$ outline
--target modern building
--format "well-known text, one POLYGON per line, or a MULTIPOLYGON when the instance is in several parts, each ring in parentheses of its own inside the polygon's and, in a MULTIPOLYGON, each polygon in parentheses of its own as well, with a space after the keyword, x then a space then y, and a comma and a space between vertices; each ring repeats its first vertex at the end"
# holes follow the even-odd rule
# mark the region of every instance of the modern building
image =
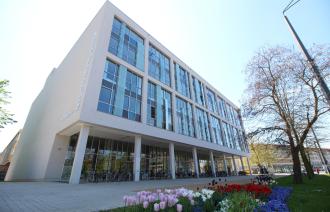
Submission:
POLYGON ((2 152, 1 154, 0 152, 0 181, 4 180, 6 174, 9 167, 11 161, 15 152, 15 149, 20 139, 21 130, 19 130, 11 141, 2 152))
POLYGON ((248 161, 244 162, 249 155, 248 147, 244 136, 244 130, 239 110, 235 105, 127 16, 108 1, 106 2, 91 22, 60 65, 51 72, 42 90, 32 105, 13 158, 6 176, 7 181, 23 180, 64 181, 71 183, 86 182, 99 180, 108 181, 160 179, 213 176, 224 173, 233 174, 248 167, 248 161))
MULTIPOLYGON (((293 164, 292 157, 289 146, 285 145, 263 144, 255 144, 255 149, 252 147, 250 147, 251 151, 251 168, 253 173, 258 173, 259 169, 259 165, 267 167, 270 171, 274 172, 283 173, 289 173, 293 172, 293 164), (265 158, 265 154, 268 154, 267 158, 265 158)), ((310 161, 312 166, 313 166, 314 170, 318 169, 324 171, 330 168, 330 164, 327 162, 330 161, 330 149, 324 148, 321 149, 313 147, 306 147, 305 149, 307 157, 310 161), (324 157, 325 158, 321 157, 323 152, 324 157)), ((305 169, 304 165, 300 156, 301 165, 303 170, 305 169)))

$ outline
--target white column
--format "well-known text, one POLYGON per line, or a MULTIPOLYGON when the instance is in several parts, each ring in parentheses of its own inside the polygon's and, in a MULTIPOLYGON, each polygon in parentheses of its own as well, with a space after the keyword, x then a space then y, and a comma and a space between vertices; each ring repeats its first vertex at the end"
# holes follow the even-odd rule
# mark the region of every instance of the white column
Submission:
POLYGON ((169 152, 170 162, 170 166, 171 178, 174 179, 176 178, 175 171, 176 169, 175 164, 176 166, 175 158, 174 143, 170 142, 172 143, 169 143, 169 152))
POLYGON ((234 168, 235 175, 238 175, 236 164, 235 160, 234 155, 232 155, 232 159, 234 168))
POLYGON ((229 176, 227 163, 225 153, 223 156, 224 167, 225 171, 227 174, 227 176, 229 176))
POLYGON ((87 142, 89 133, 89 126, 82 125, 80 129, 79 135, 76 148, 75 153, 73 164, 69 181, 70 184, 79 184, 80 180, 81 172, 84 158, 86 147, 87 142))
POLYGON ((213 151, 210 151, 210 158, 211 166, 213 177, 216 177, 216 171, 214 158, 213 151))
POLYGON ((195 146, 193 149, 193 157, 195 169, 195 173, 197 178, 199 178, 199 168, 198 163, 197 150, 195 146))
POLYGON ((140 180, 140 169, 141 153, 141 136, 137 135, 135 137, 134 154, 134 166, 133 170, 134 174, 134 181, 136 181, 136 182, 140 180))
POLYGON ((242 156, 240 156, 241 165, 242 171, 246 170, 244 169, 244 165, 242 156))
POLYGON ((249 169, 250 175, 251 176, 252 175, 252 171, 250 165, 249 158, 247 156, 246 160, 247 158, 247 164, 249 169))

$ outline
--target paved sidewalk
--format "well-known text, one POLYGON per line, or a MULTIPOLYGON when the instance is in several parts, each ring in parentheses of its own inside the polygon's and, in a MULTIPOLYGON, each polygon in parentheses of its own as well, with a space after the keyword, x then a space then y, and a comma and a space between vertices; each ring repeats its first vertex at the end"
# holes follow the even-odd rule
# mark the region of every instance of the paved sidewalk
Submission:
MULTIPOLYGON (((159 188, 168 188, 184 186, 192 188, 193 187, 202 187, 216 178, 203 178, 199 179, 187 179, 165 180, 158 180, 134 182, 124 182, 102 183, 72 185, 63 183, 49 182, 0 182, 0 212, 14 212, 18 211, 22 212, 57 211, 95 211, 123 206, 122 196, 130 194, 135 194, 136 191, 145 190, 149 190, 159 188)), ((230 182, 245 183, 250 182, 251 176, 236 176, 234 177, 227 177, 225 181, 230 182)), ((224 182, 224 177, 220 179, 224 182)))

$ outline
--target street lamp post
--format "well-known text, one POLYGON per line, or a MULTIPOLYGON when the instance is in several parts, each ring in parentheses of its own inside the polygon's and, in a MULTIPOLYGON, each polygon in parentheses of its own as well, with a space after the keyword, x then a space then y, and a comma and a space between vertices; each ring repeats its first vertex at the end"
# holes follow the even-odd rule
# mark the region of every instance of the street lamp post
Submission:
POLYGON ((293 3, 294 0, 291 0, 291 1, 287 7, 283 10, 283 15, 287 24, 288 24, 290 30, 298 46, 301 50, 307 61, 316 78, 319 83, 324 96, 325 96, 327 102, 330 107, 330 91, 328 87, 320 73, 319 69, 317 65, 314 61, 310 55, 302 42, 299 37, 289 20, 285 13, 287 11, 294 5, 300 1, 301 0, 297 0, 293 3))

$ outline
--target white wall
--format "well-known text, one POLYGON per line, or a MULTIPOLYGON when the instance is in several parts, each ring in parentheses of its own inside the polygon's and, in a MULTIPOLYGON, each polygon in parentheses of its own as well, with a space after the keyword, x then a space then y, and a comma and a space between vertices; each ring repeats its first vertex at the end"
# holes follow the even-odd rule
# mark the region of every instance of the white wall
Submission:
POLYGON ((103 17, 103 13, 101 9, 64 59, 58 68, 53 70, 46 82, 43 89, 35 100, 32 105, 21 135, 21 141, 16 148, 16 153, 11 163, 5 179, 6 181, 17 180, 44 180, 48 177, 53 178, 60 177, 60 169, 58 166, 63 160, 63 152, 55 149, 62 148, 66 145, 64 139, 59 139, 55 136, 58 132, 73 124, 79 120, 82 104, 86 88, 87 78, 90 71, 93 60, 93 50, 97 41, 98 31, 100 26, 99 24, 103 17), (46 173, 48 165, 53 168, 46 173), (62 144, 53 144, 58 141, 62 144))

